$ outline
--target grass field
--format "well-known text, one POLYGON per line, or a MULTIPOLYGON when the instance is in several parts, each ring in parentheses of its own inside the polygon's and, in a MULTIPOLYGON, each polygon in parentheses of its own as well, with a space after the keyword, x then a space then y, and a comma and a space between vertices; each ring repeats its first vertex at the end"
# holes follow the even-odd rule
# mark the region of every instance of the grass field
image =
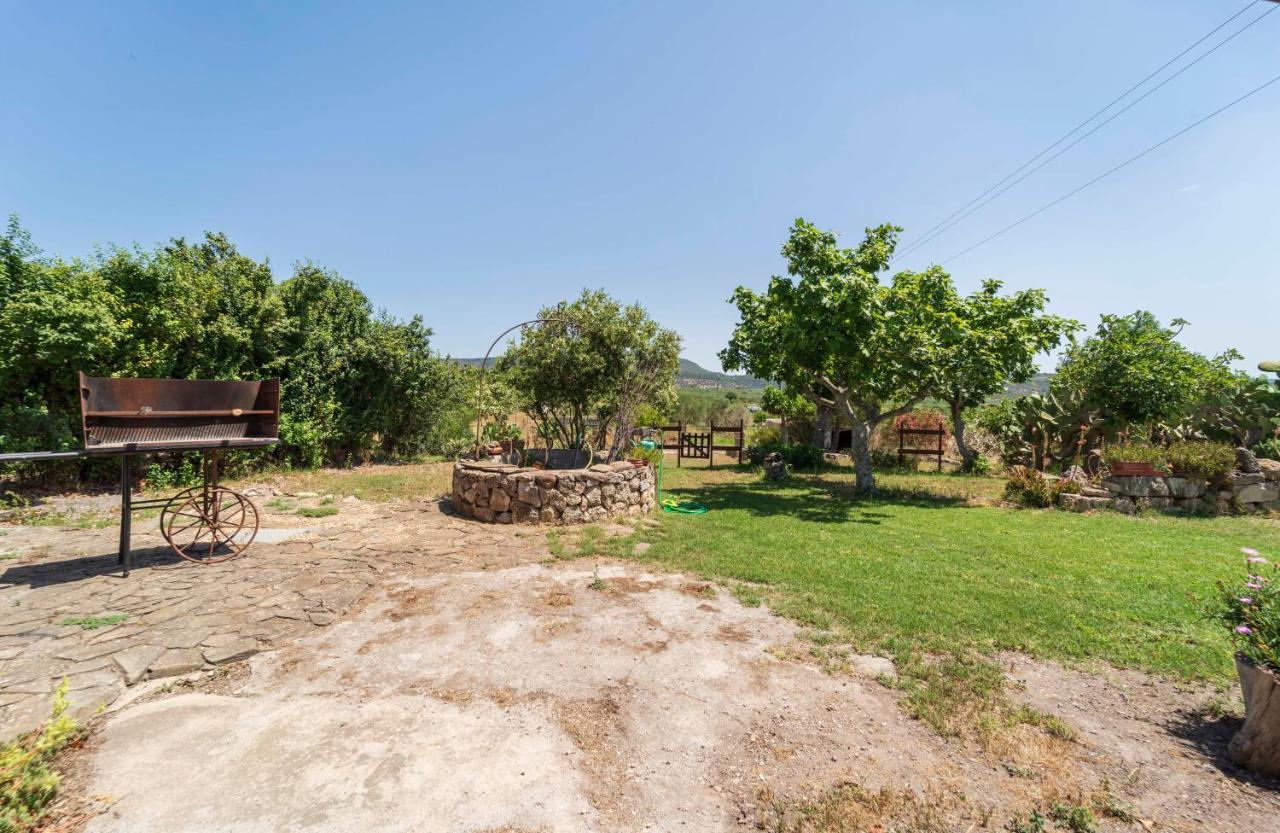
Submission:
POLYGON ((1242 545, 1280 555, 1280 521, 1258 518, 1187 518, 1015 509, 996 506, 1003 482, 997 479, 923 474, 881 476, 882 494, 872 499, 852 495, 852 475, 840 472, 796 476, 784 484, 767 484, 759 474, 734 468, 665 467, 663 485, 671 497, 700 501, 711 509, 705 516, 664 515, 644 558, 739 585, 743 598, 760 597, 777 611, 822 629, 835 629, 861 648, 890 650, 897 640, 930 650, 1015 649, 1040 657, 1087 663, 1093 660, 1154 671, 1177 678, 1227 681, 1231 668, 1231 650, 1221 627, 1207 620, 1203 608, 1218 579, 1240 574, 1242 545))

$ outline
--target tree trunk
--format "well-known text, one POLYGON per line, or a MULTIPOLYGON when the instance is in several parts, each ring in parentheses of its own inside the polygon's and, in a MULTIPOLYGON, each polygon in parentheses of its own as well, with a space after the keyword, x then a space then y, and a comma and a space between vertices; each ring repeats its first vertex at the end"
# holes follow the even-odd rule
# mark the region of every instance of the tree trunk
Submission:
POLYGON ((863 494, 872 492, 875 488, 875 482, 871 456, 870 439, 873 426, 862 420, 855 417, 851 422, 851 454, 854 462, 855 474, 855 491, 863 494))
POLYGON ((788 444, 788 429, 786 417, 784 415, 780 417, 780 442, 784 446, 788 444))
POLYGON ((831 408, 827 406, 818 406, 814 426, 811 438, 811 444, 830 451, 830 426, 831 408))
POLYGON ((965 434, 966 426, 963 416, 963 409, 959 402, 953 400, 950 404, 954 439, 962 461, 961 469, 966 472, 971 470, 978 454, 966 445, 965 434))

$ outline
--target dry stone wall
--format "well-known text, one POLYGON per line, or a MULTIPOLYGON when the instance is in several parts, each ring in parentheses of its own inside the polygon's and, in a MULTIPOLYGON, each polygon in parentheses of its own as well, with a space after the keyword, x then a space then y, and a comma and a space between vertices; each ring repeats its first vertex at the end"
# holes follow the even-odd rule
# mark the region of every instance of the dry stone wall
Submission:
POLYGON ((1149 508, 1176 514, 1224 514, 1232 512, 1259 512, 1280 511, 1280 461, 1258 460, 1259 472, 1235 472, 1228 479, 1223 489, 1212 489, 1205 481, 1180 477, 1114 476, 1104 479, 1101 487, 1085 486, 1079 494, 1061 494, 1058 501, 1063 508, 1081 512, 1107 508, 1130 514, 1141 508, 1149 508))
POLYGON ((571 524, 590 523, 623 516, 645 514, 653 511, 655 504, 655 477, 651 466, 637 468, 627 462, 594 465, 587 469, 555 470, 532 469, 485 461, 458 461, 453 469, 452 502, 454 510, 463 516, 490 523, 571 524))

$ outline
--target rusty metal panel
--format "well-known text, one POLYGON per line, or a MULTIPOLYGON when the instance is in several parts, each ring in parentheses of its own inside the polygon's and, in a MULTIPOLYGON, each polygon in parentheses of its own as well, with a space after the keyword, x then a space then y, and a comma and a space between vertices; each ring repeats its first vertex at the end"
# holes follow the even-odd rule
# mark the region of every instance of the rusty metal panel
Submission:
POLYGON ((142 443, 158 451, 163 444, 245 439, 275 439, 278 435, 279 413, 279 380, 236 381, 91 377, 80 374, 82 416, 86 449, 142 443))

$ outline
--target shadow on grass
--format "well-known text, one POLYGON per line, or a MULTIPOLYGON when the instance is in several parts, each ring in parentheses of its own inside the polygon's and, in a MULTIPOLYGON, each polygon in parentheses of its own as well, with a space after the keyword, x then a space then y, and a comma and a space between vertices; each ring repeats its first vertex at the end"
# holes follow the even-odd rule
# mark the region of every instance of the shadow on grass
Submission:
POLYGON ((779 484, 762 481, 710 484, 696 487, 671 489, 666 494, 677 499, 698 501, 712 510, 744 510, 756 516, 787 516, 818 523, 834 523, 843 522, 878 525, 893 517, 892 513, 875 510, 896 507, 935 509, 966 507, 970 505, 967 498, 941 495, 925 491, 894 489, 883 489, 870 496, 857 495, 852 483, 828 480, 818 477, 794 478, 779 484))

